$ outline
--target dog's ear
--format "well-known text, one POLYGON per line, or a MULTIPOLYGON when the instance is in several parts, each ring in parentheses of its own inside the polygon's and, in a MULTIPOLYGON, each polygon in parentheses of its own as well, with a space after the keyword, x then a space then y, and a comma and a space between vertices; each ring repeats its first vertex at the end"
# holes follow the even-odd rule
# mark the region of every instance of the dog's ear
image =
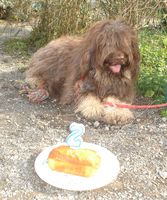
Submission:
POLYGON ((92 50, 87 50, 83 55, 81 59, 80 66, 81 75, 83 76, 84 75, 87 73, 89 73, 87 72, 91 70, 95 67, 94 64, 94 51, 92 50))

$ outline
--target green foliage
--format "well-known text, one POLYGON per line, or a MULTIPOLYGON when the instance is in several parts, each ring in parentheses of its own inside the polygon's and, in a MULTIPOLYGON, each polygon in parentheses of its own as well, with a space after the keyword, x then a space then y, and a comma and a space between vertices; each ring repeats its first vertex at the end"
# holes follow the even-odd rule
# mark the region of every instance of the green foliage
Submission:
POLYGON ((163 110, 160 112, 160 113, 162 117, 167 117, 167 109, 163 110))
POLYGON ((30 53, 29 48, 30 50, 29 40, 25 39, 9 39, 11 40, 7 40, 4 44, 5 48, 4 50, 8 53, 12 55, 16 55, 22 57, 29 57, 30 55, 30 53))
POLYGON ((167 37, 163 39, 163 44, 166 48, 167 47, 167 37))
POLYGON ((165 94, 165 89, 167 85, 167 47, 166 43, 167 41, 167 37, 165 33, 159 31, 154 29, 154 30, 145 29, 140 32, 140 48, 142 60, 141 65, 141 69, 140 76, 138 82, 138 88, 141 94, 147 97, 151 97, 152 98, 158 102, 162 102, 166 99, 164 98, 165 94))

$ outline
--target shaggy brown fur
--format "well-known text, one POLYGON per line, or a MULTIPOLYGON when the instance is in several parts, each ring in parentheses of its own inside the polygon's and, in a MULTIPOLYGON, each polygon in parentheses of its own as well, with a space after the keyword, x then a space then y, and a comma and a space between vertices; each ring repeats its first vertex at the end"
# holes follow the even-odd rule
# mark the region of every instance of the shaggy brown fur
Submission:
POLYGON ((139 51, 135 32, 131 27, 121 20, 112 21, 110 20, 106 20, 97 23, 87 31, 87 33, 82 37, 77 38, 73 37, 62 37, 56 40, 51 41, 50 43, 36 52, 32 58, 29 69, 27 73, 27 78, 35 83, 40 88, 45 88, 51 96, 56 96, 61 104, 70 104, 77 98, 77 112, 81 112, 84 116, 91 119, 102 120, 108 123, 114 124, 121 123, 125 123, 134 116, 128 109, 108 108, 102 105, 104 101, 121 102, 131 103, 134 96, 134 85, 139 69, 139 51))

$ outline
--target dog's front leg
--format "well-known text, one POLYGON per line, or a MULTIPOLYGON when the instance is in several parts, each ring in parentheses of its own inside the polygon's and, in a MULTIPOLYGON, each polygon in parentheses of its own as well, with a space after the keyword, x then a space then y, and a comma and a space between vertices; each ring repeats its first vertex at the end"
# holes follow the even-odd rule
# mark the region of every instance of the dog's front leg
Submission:
POLYGON ((104 108, 103 104, 102 104, 100 99, 92 93, 90 93, 84 96, 80 98, 82 99, 80 99, 76 109, 76 112, 80 112, 85 118, 96 120, 100 120, 102 116, 104 109, 104 108))
POLYGON ((74 98, 74 93, 71 89, 70 91, 68 90, 64 90, 62 94, 61 93, 60 101, 59 99, 60 104, 64 105, 69 104, 71 104, 74 98))
MULTIPOLYGON (((104 106, 103 121, 110 124, 125 124, 129 122, 129 121, 133 119, 133 114, 129 109, 125 108, 120 108, 108 106, 104 106)), ((125 104, 125 102, 121 102, 121 101, 114 97, 108 97, 103 100, 105 102, 110 102, 114 104, 125 104)))
POLYGON ((71 76, 69 75, 67 79, 66 79, 62 88, 61 95, 60 93, 60 98, 59 100, 60 104, 64 105, 67 104, 71 104, 74 100, 74 82, 75 84, 74 78, 71 74, 71 76))

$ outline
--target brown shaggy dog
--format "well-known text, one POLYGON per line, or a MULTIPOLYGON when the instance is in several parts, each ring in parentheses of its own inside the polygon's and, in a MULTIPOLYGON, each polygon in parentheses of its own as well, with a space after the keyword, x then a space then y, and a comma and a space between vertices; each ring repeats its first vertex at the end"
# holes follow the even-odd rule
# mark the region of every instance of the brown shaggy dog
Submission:
MULTIPOLYGON (((111 124, 123 124, 133 117, 132 113, 129 109, 106 107, 102 102, 123 103, 121 102, 131 103, 134 96, 134 85, 139 69, 139 59, 140 59, 138 46, 135 32, 131 27, 121 20, 112 21, 110 20, 105 20, 97 23, 87 31, 87 33, 82 37, 62 37, 56 40, 51 41, 50 43, 36 52, 32 58, 29 69, 27 72, 27 79, 35 84, 38 88, 47 90, 51 96, 56 96, 61 104, 69 104, 75 101, 76 105, 76 111, 80 113, 87 118, 104 121, 111 124)), ((30 94, 30 100, 35 101, 33 93, 31 96, 30 94)))

